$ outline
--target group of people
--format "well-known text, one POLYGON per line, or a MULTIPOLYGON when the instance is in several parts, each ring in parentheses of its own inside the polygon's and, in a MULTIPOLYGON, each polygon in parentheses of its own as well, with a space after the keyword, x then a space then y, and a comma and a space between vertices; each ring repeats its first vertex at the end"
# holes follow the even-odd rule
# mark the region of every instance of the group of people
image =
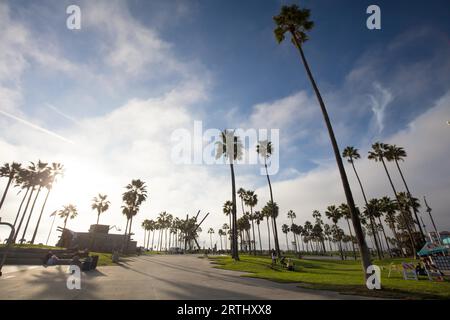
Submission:
POLYGON ((62 259, 57 256, 51 251, 49 251, 45 256, 43 260, 43 263, 44 267, 64 264, 73 265, 79 266, 81 270, 86 271, 91 270, 96 268, 96 264, 93 257, 88 255, 84 260, 85 261, 81 261, 80 257, 78 254, 74 254, 71 259, 62 259))
MULTIPOLYGON (((287 258, 283 256, 281 256, 279 260, 281 265, 285 267, 286 267, 286 269, 290 271, 294 271, 295 270, 293 261, 291 258, 287 258)), ((272 267, 276 265, 277 261, 277 257, 278 258, 275 250, 273 249, 272 248, 271 255, 272 263, 272 267)))

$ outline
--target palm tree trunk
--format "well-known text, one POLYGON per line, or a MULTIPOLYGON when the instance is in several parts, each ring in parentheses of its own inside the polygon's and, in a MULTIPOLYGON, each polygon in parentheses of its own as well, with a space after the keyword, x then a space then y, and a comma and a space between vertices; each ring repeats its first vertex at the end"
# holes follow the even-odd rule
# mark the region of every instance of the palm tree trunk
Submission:
POLYGON ((426 238, 420 223, 418 217, 418 211, 416 207, 412 205, 413 201, 412 200, 412 196, 410 192, 407 184, 401 169, 397 160, 395 160, 395 162, 407 192, 415 217, 416 223, 418 226, 422 237, 422 241, 425 243, 426 242, 426 238))
POLYGON ((293 32, 292 34, 294 41, 300 53, 302 60, 310 81, 316 94, 328 131, 341 178, 344 190, 351 216, 356 237, 358 242, 362 263, 363 271, 365 279, 368 277, 366 273, 367 268, 372 264, 369 251, 364 238, 359 217, 357 212, 352 194, 340 153, 338 146, 326 108, 320 93, 308 64, 302 48, 295 34, 293 32))
POLYGON ((348 226, 351 239, 353 252, 354 258, 356 261, 357 259, 355 247, 353 241, 353 237, 349 221, 349 219, 346 219, 348 226))
MULTIPOLYGON (((233 157, 231 157, 230 160, 231 179, 232 181, 232 212, 233 216, 232 217, 233 221, 232 232, 232 241, 234 244, 232 250, 232 257, 235 261, 239 261, 239 256, 237 244, 237 220, 236 201, 236 197, 235 180, 235 176, 233 162, 233 157)), ((234 157, 234 153, 233 151, 233 155, 234 157)))
POLYGON ((49 188, 43 204, 41 210, 36 226, 31 240, 31 244, 35 244, 34 243, 40 223, 47 200, 49 196, 51 188, 50 190, 49 188))
POLYGON ((67 222, 69 217, 69 214, 65 217, 63 229, 66 229, 67 222))
MULTIPOLYGON (((281 254, 278 239, 278 234, 277 230, 276 219, 274 216, 273 211, 272 214, 272 221, 273 225, 274 241, 275 248, 277 255, 277 256, 281 256, 281 254)), ((266 177, 267 177, 270 193, 271 202, 272 204, 272 209, 274 204, 272 188, 270 178, 268 172, 266 160, 266 158, 264 158, 265 162, 266 177)))
POLYGON ((31 218, 36 202, 41 190, 41 185, 38 189, 38 192, 37 192, 35 197, 29 214, 24 230, 22 237, 20 240, 22 244, 25 240, 25 237, 27 229, 29 225, 31 218))
POLYGON ((13 226, 14 226, 15 229, 16 225, 18 219, 20 215, 21 209, 26 198, 28 194, 30 188, 28 188, 27 187, 26 192, 21 202, 15 218, 13 226))
POLYGON ((253 249, 255 257, 256 255, 256 242, 254 226, 254 219, 253 215, 252 206, 250 206, 250 209, 252 218, 251 223, 252 221, 252 226, 253 242, 254 242, 253 244, 253 249))
POLYGON ((378 217, 380 225, 381 225, 382 229, 382 233, 384 237, 387 247, 388 252, 391 258, 393 257, 392 254, 388 241, 384 228, 384 226, 383 225, 380 217, 378 217))
POLYGON ((401 213, 405 221, 405 223, 407 230, 411 243, 414 256, 415 258, 416 256, 416 247, 414 239, 407 219, 404 213, 404 209, 402 208, 401 203, 399 200, 398 195, 395 188, 388 170, 383 158, 380 159, 382 163, 389 180, 390 184, 395 196, 401 213))
POLYGON ((156 230, 156 229, 153 230, 152 239, 152 244, 151 251, 153 251, 154 245, 154 238, 156 230))
POLYGON ((54 223, 56 219, 57 214, 56 213, 55 211, 54 217, 52 221, 51 227, 50 227, 48 235, 46 242, 46 245, 48 245, 48 243, 51 233, 54 223))
POLYGON ((14 177, 14 174, 11 174, 9 177, 7 185, 3 193, 2 197, 0 201, 0 209, 2 208, 3 204, 9 189, 10 185, 11 184, 14 177))
POLYGON ((260 227, 260 223, 257 223, 258 233, 259 239, 260 251, 262 255, 262 244, 261 240, 260 227))
MULTIPOLYGON (((369 210, 370 210, 370 207, 361 181, 358 174, 354 164, 353 160, 351 160, 351 164, 360 187, 366 206, 367 210, 369 210)), ((372 232, 374 236, 375 241, 375 245, 377 253, 378 259, 381 260, 382 258, 380 247, 375 235, 376 233, 374 228, 373 219, 371 215, 370 211, 368 212, 371 223, 371 226, 372 232)))
POLYGON ((21 227, 27 212, 29 204, 31 200, 32 196, 34 192, 34 187, 32 187, 30 194, 29 194, 27 202, 23 213, 22 214, 18 227, 16 230, 16 232, 13 241, 15 243, 21 227))
POLYGON ((271 247, 270 236, 270 230, 269 221, 269 217, 266 217, 267 221, 267 227, 268 235, 268 239, 269 251, 271 251, 271 247))
POLYGON ((288 238, 287 233, 285 234, 286 238, 287 251, 289 251, 288 238))

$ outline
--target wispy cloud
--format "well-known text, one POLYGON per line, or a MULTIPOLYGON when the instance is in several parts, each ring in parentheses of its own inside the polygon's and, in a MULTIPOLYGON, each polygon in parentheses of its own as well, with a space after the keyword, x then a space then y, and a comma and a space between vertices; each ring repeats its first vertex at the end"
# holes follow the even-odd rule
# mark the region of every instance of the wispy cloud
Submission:
POLYGON ((371 103, 371 108, 374 114, 376 123, 378 129, 378 133, 381 133, 383 131, 384 127, 385 112, 388 105, 393 100, 393 96, 390 91, 383 87, 378 83, 374 83, 375 93, 370 95, 369 96, 371 103))
POLYGON ((2 110, 0 110, 0 113, 9 118, 17 121, 29 127, 39 131, 47 134, 63 141, 67 143, 73 144, 75 143, 71 140, 66 138, 54 132, 41 127, 21 118, 2 110))

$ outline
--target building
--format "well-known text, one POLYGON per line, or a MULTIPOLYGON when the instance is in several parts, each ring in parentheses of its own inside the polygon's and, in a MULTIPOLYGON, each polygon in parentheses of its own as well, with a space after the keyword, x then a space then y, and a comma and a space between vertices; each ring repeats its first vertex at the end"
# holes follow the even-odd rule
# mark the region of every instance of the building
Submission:
POLYGON ((67 229, 62 230, 61 236, 56 246, 67 248, 77 248, 81 250, 88 248, 91 251, 109 253, 113 252, 114 250, 125 251, 130 252, 128 253, 136 252, 137 242, 132 240, 129 235, 125 236, 124 234, 113 234, 109 233, 110 227, 109 225, 91 225, 88 232, 77 232, 67 229))

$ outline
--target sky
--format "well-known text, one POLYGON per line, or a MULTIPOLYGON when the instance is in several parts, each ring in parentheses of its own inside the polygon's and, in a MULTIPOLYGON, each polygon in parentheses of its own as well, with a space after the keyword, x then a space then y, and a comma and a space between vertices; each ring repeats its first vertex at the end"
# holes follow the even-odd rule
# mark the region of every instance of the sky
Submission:
MULTIPOLYGON (((298 224, 310 220, 313 209, 323 212, 327 206, 345 201, 330 143, 319 107, 296 50, 288 40, 279 45, 274 38, 272 18, 287 1, 195 1, 0 1, 0 163, 16 161, 25 164, 31 161, 61 162, 67 170, 52 190, 37 241, 45 242, 51 224, 50 213, 69 203, 78 206, 79 216, 67 224, 75 231, 86 231, 96 220, 96 213, 90 209, 91 199, 100 192, 108 195, 112 207, 101 216, 100 222, 124 229, 126 221, 120 208, 125 185, 137 177, 147 183, 149 197, 134 220, 135 239, 142 243, 144 234, 139 224, 145 219, 155 219, 162 210, 181 218, 199 211, 210 214, 202 226, 201 245, 209 245, 208 227, 216 229, 214 240, 218 245, 217 230, 228 220, 222 212, 222 204, 231 197, 230 171, 227 165, 181 164, 173 160, 173 133, 183 128, 194 136, 194 121, 201 121, 203 130, 233 128, 279 130, 279 139, 273 143, 277 151, 279 170, 272 175, 274 199, 281 208, 277 226, 288 222, 286 212, 295 210, 298 224), (66 8, 73 3, 81 8, 81 30, 68 30, 66 8)), ((403 146, 409 155, 401 165, 413 195, 420 199, 426 196, 440 230, 450 230, 449 200, 450 188, 450 127, 446 122, 450 117, 450 21, 448 1, 352 1, 306 0, 299 3, 311 10, 315 24, 304 50, 327 106, 340 148, 351 145, 359 149, 362 157, 356 164, 369 197, 393 196, 382 167, 365 157, 372 143, 379 141, 403 146), (381 30, 370 30, 366 27, 367 7, 375 3, 381 8, 381 30)), ((260 209, 270 199, 266 178, 260 174, 261 164, 239 164, 236 169, 237 186, 257 191, 260 209)), ((8 195, 0 215, 4 221, 13 220, 21 198, 15 187, 8 195)), ((346 168, 357 205, 363 207, 363 200, 351 168, 346 168)), ((388 164, 397 189, 404 189, 395 167, 388 164)), ((429 231, 432 223, 422 208, 421 214, 429 231)), ((50 243, 56 243, 58 233, 53 232, 50 243)), ((6 186, 6 179, 0 179, 0 191, 6 186)), ((0 230, 0 238, 5 238, 6 230, 0 230)), ((249 144, 249 153, 254 152, 254 145, 249 144)), ((265 245, 267 236, 261 233, 265 245)))

